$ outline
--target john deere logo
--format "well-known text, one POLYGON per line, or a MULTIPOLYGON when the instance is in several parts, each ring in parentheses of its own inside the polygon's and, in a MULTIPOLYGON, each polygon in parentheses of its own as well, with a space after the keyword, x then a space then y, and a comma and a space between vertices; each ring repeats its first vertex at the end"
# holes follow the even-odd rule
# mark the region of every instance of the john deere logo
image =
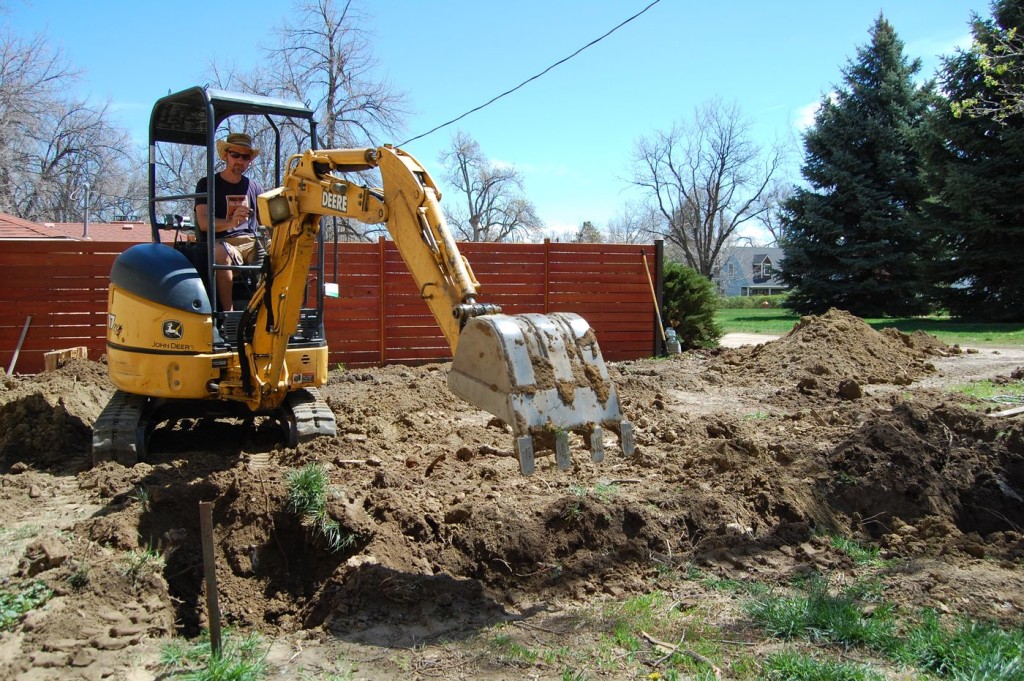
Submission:
POLYGON ((181 322, 173 320, 168 320, 163 323, 163 335, 165 338, 174 340, 181 339, 183 335, 183 326, 181 322))

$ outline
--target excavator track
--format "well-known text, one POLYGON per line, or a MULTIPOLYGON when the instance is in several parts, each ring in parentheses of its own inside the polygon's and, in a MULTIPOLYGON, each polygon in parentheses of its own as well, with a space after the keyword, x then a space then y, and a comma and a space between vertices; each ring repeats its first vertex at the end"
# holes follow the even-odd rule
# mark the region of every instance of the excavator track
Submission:
POLYGON ((337 429, 335 416, 316 388, 306 388, 292 392, 288 395, 285 405, 286 414, 285 416, 288 445, 294 447, 301 443, 320 436, 333 436, 337 434, 337 429))
POLYGON ((147 435, 146 412, 148 397, 117 390, 93 425, 92 454, 94 466, 106 461, 115 461, 125 466, 134 466, 145 455, 147 435))

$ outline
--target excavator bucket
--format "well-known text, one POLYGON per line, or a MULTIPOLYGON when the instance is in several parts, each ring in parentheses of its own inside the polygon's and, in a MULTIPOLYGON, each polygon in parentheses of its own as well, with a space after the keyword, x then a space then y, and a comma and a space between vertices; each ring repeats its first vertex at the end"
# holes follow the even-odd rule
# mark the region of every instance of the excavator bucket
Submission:
POLYGON ((522 474, 531 474, 535 467, 535 451, 554 450, 557 464, 564 470, 571 466, 568 436, 570 432, 580 435, 594 462, 600 462, 604 458, 603 427, 617 433, 622 452, 629 457, 635 449, 632 425, 623 418, 616 390, 608 375, 593 329, 581 316, 569 313, 511 315, 495 314, 470 318, 460 336, 448 382, 451 392, 511 425, 515 439, 514 445, 522 474))

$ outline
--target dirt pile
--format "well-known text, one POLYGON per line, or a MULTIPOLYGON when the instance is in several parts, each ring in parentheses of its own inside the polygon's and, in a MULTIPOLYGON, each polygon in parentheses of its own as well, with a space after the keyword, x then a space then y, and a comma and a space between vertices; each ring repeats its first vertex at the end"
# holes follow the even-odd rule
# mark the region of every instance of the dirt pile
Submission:
MULTIPOLYGON (((877 332, 862 320, 846 312, 833 309, 821 316, 804 316, 789 333, 774 342, 734 351, 727 356, 725 364, 739 380, 769 380, 773 382, 791 380, 804 391, 840 392, 840 384, 848 380, 859 386, 886 383, 908 385, 925 374, 935 370, 930 357, 951 355, 951 350, 935 337, 920 333, 910 336, 893 329, 877 332)), ((851 387, 844 390, 844 395, 856 394, 856 389, 851 387)))
POLYGON ((611 365, 627 417, 635 423, 638 454, 624 459, 609 440, 607 461, 595 466, 574 442, 574 468, 562 472, 546 457, 532 478, 519 475, 509 429, 450 395, 444 386, 446 365, 334 372, 323 393, 337 416, 339 435, 286 449, 272 425, 184 419, 155 430, 149 460, 129 470, 112 463, 88 469, 88 428, 112 391, 99 363, 76 363, 50 375, 7 379, 0 397, 4 467, 0 479, 0 509, 12 529, 41 523, 61 534, 36 533, 19 542, 2 569, 11 580, 42 579, 59 593, 52 606, 0 641, 5 660, 0 676, 38 675, 60 662, 95 676, 140 641, 172 630, 193 636, 205 623, 198 503, 214 502, 220 603, 226 624, 281 633, 308 629, 352 645, 411 647, 426 639, 462 640, 497 622, 525 619, 576 603, 648 592, 670 571, 682 575, 690 564, 724 577, 782 583, 800 572, 850 570, 850 558, 830 545, 822 533, 844 535, 929 566, 926 577, 913 570, 891 577, 893 593, 914 605, 954 604, 960 613, 1024 623, 1024 502, 1024 428, 1018 421, 982 416, 939 391, 914 387, 920 376, 954 381, 971 362, 984 358, 990 376, 1008 376, 1011 355, 959 355, 934 339, 873 330, 857 318, 836 311, 802 320, 788 336, 763 346, 611 365), (334 491, 327 512, 346 535, 345 549, 334 553, 289 509, 287 473, 311 462, 325 467, 334 491), (159 556, 163 567, 144 576, 126 566, 125 558, 141 551, 159 556), (840 394, 843 380, 863 386, 857 397, 840 394))

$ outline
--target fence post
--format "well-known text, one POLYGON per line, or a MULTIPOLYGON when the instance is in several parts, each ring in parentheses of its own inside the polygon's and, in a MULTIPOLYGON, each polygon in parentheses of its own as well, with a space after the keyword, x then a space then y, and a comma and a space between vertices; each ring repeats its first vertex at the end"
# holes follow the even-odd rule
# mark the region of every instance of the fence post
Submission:
POLYGON ((551 243, 550 238, 544 238, 544 307, 543 314, 550 314, 550 275, 551 243))
POLYGON ((386 350, 387 346, 386 337, 386 300, 387 298, 385 289, 386 283, 386 242, 384 237, 380 236, 378 240, 378 250, 379 284, 378 292, 379 300, 379 332, 380 336, 379 359, 379 366, 383 367, 386 363, 386 350))
MULTIPOLYGON (((662 302, 664 298, 664 239, 655 239, 654 243, 655 255, 654 262, 655 288, 658 308, 659 312, 663 307, 662 302)), ((654 356, 661 356, 665 351, 663 336, 664 329, 656 329, 654 335, 654 356)), ((656 326, 658 323, 658 319, 660 315, 656 314, 654 321, 656 326)))

